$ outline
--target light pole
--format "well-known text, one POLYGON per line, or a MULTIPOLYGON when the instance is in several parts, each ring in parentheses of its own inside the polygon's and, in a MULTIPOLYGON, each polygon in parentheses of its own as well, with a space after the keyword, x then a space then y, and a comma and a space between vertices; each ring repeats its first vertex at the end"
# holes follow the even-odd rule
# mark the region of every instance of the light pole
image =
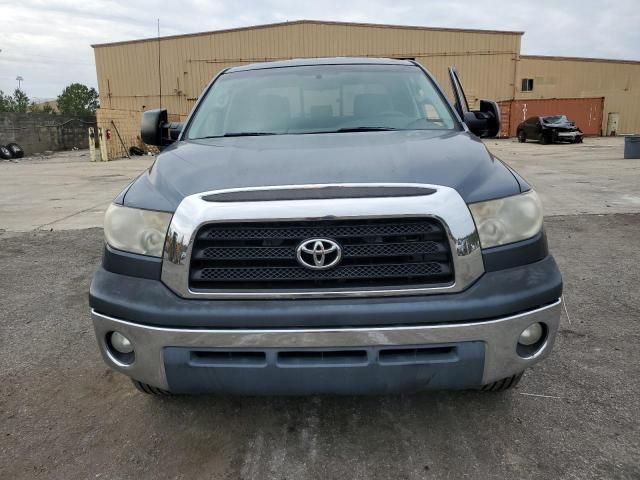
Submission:
POLYGON ((18 75, 16 78, 16 79, 18 82, 18 88, 20 91, 21 87, 21 82, 24 80, 22 76, 18 75))

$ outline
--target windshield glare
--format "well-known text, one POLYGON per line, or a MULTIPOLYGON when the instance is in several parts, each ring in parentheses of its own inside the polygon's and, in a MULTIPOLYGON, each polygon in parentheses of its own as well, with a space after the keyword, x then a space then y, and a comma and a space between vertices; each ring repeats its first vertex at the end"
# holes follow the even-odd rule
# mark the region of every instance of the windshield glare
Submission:
POLYGON ((192 139, 239 135, 324 133, 359 130, 402 130, 453 129, 457 127, 449 109, 431 81, 418 67, 392 65, 345 65, 335 66, 321 65, 254 70, 223 74, 210 89, 191 121, 186 138, 192 139))

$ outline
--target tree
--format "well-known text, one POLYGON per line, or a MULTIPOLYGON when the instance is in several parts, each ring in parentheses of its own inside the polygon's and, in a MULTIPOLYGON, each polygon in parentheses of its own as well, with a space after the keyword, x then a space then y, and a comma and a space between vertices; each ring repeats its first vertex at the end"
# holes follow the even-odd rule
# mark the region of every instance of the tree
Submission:
POLYGON ((25 92, 20 89, 15 89, 13 96, 9 95, 5 95, 4 92, 0 91, 0 112, 27 112, 29 107, 29 99, 25 92))
POLYGON ((9 100, 10 96, 5 96, 4 92, 0 89, 0 112, 5 112, 9 111, 9 100))
POLYGON ((64 114, 83 115, 93 115, 98 105, 98 93, 94 88, 90 88, 82 84, 74 83, 65 88, 61 94, 57 98, 57 102, 59 111, 64 114))
POLYGON ((18 88, 14 91, 13 100, 14 108, 13 112, 19 112, 23 113, 28 111, 29 105, 30 104, 29 99, 25 92, 18 88))

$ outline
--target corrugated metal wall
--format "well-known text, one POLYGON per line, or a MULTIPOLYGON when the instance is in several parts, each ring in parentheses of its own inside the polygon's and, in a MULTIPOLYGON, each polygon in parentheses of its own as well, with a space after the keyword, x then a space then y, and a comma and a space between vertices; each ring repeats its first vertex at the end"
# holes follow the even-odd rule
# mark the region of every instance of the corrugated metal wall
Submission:
MULTIPOLYGON (((512 99, 514 94, 513 80, 520 47, 521 32, 492 32, 309 21, 294 22, 166 38, 94 46, 101 107, 97 114, 99 126, 111 129, 115 121, 127 146, 139 144, 139 120, 141 111, 159 106, 158 49, 160 45, 160 69, 162 77, 162 105, 177 120, 186 118, 197 98, 208 83, 222 69, 236 65, 290 58, 348 56, 414 58, 430 70, 448 93, 450 89, 447 70, 450 65, 457 66, 471 104, 476 104, 479 98, 512 99)), ((120 156, 124 149, 112 139, 108 146, 110 156, 120 156)))
POLYGON ((620 113, 619 133, 640 133, 640 62, 631 62, 553 57, 522 56, 518 63, 516 99, 604 97, 604 111, 601 128, 605 133, 608 113, 615 112, 620 113), (521 92, 521 78, 530 78, 534 80, 534 89, 530 92, 521 92))
POLYGON ((357 56, 414 58, 429 68, 443 86, 448 89, 447 67, 453 64, 457 65, 472 101, 476 97, 503 99, 513 98, 513 79, 520 43, 520 33, 506 33, 347 24, 303 21, 162 39, 95 46, 95 54, 101 105, 108 108, 139 110, 157 107, 159 103, 158 56, 158 43, 160 43, 163 104, 171 112, 186 115, 206 84, 222 69, 235 65, 290 58, 336 56, 357 56))

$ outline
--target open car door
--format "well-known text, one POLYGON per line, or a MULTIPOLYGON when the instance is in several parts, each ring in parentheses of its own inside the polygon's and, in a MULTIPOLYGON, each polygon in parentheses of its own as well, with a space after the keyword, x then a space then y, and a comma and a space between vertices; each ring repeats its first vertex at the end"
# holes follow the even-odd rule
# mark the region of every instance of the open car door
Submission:
POLYGON ((456 68, 452 66, 448 69, 454 97, 454 107, 471 132, 480 137, 496 137, 500 131, 501 122, 500 115, 500 109, 496 102, 491 100, 480 100, 480 110, 470 110, 469 105, 457 72, 456 68))

